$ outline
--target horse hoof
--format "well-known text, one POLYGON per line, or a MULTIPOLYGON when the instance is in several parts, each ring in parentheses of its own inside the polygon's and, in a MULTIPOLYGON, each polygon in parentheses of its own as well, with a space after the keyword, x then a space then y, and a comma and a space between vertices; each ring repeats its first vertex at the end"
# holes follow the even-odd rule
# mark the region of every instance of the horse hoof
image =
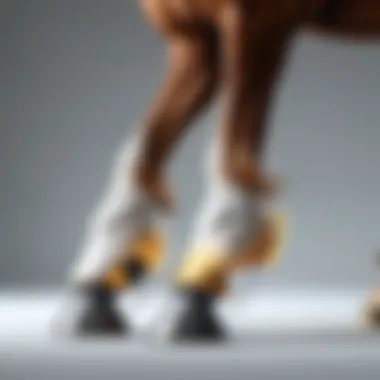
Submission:
POLYGON ((195 292, 188 292, 183 295, 183 306, 174 317, 174 322, 171 328, 171 333, 170 340, 174 342, 182 343, 218 343, 226 340, 226 334, 222 326, 213 309, 214 300, 212 296, 195 292))
POLYGON ((53 322, 51 331, 53 335, 64 337, 64 336, 79 337, 87 337, 112 336, 125 335, 129 333, 129 326, 122 314, 117 308, 114 301, 114 296, 108 292, 96 290, 81 292, 75 291, 69 295, 68 299, 61 307, 60 312, 53 322))
POLYGON ((115 308, 107 309, 94 309, 88 308, 84 313, 78 321, 76 332, 76 336, 115 336, 126 335, 129 329, 127 328, 126 323, 123 319, 120 313, 115 308))

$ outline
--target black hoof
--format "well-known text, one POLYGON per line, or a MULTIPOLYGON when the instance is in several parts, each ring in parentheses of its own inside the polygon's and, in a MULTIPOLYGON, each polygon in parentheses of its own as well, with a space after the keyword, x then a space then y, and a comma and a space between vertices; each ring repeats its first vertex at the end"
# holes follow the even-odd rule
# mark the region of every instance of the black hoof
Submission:
POLYGON ((215 299, 210 295, 192 292, 188 292, 183 295, 184 299, 184 307, 175 318, 175 325, 173 326, 171 340, 176 342, 213 343, 221 342, 226 339, 226 335, 213 309, 215 299))
POLYGON ((128 333, 129 329, 123 317, 115 304, 114 295, 106 290, 96 289, 98 290, 92 290, 87 294, 88 300, 87 306, 82 314, 79 318, 76 329, 76 334, 80 336, 103 336, 112 335, 110 336, 124 335, 128 333))

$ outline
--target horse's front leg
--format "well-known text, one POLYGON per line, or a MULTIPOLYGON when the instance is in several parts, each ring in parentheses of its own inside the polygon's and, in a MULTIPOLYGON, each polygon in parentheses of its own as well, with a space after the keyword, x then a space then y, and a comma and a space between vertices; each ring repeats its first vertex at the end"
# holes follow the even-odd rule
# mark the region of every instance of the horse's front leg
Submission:
POLYGON ((266 200, 273 192, 274 187, 264 171, 262 157, 267 126, 267 116, 277 76, 282 66, 282 60, 293 29, 293 22, 283 15, 268 18, 271 9, 263 9, 261 14, 252 15, 245 9, 239 8, 236 4, 230 8, 226 9, 220 23, 222 42, 224 49, 224 81, 222 89, 224 94, 225 105, 221 129, 212 153, 209 168, 209 189, 205 203, 195 224, 195 232, 190 243, 189 251, 178 277, 178 285, 185 295, 185 309, 180 312, 174 329, 175 337, 181 339, 219 339, 223 333, 213 316, 210 308, 213 303, 226 289, 231 276, 238 269, 249 266, 259 266, 269 261, 276 247, 278 237, 276 227, 267 215, 266 200))
POLYGON ((79 259, 71 273, 71 279, 75 288, 84 291, 85 300, 89 301, 89 306, 81 318, 73 321, 74 325, 80 333, 119 332, 122 328, 122 323, 114 308, 114 297, 119 290, 132 285, 138 280, 155 269, 161 261, 163 250, 160 230, 163 215, 170 206, 170 200, 164 178, 164 171, 169 154, 191 120, 207 103, 214 91, 217 80, 216 53, 216 44, 212 33, 194 30, 190 37, 185 32, 164 28, 168 39, 170 66, 168 77, 152 110, 134 141, 127 142, 121 149, 117 157, 112 180, 105 197, 90 219, 85 243, 79 259))

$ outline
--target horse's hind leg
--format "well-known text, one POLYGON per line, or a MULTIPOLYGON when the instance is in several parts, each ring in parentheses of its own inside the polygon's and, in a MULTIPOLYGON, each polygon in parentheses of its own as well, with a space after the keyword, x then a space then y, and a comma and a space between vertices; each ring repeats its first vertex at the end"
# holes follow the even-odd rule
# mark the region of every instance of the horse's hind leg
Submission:
POLYGON ((87 237, 82 253, 71 274, 71 279, 75 287, 86 291, 86 298, 90 298, 90 307, 81 320, 75 322, 80 332, 88 333, 120 331, 122 326, 115 313, 112 299, 118 291, 133 284, 158 266, 162 258, 161 218, 170 207, 170 200, 164 178, 165 165, 169 155, 178 139, 182 136, 188 123, 201 111, 213 94, 217 80, 217 62, 216 41, 211 31, 194 29, 190 35, 162 25, 167 36, 170 62, 169 74, 153 108, 136 139, 122 147, 118 156, 111 184, 101 205, 96 209, 88 227, 87 237))
MULTIPOLYGON (((372 292, 369 298, 365 307, 364 314, 364 323, 367 328, 373 329, 380 330, 380 284, 379 283, 375 289, 372 292)), ((380 255, 379 253, 376 264, 377 269, 380 269, 380 255)))
POLYGON ((374 290, 373 290, 366 307, 364 311, 364 320, 365 326, 371 329, 378 330, 380 330, 380 287, 378 287, 374 290))
POLYGON ((224 92, 227 102, 222 126, 216 146, 211 158, 211 167, 208 173, 209 188, 205 203, 195 224, 195 233, 190 242, 189 253, 178 275, 178 286, 181 290, 185 300, 183 309, 179 311, 171 331, 174 339, 215 339, 223 337, 223 332, 213 315, 211 305, 226 290, 231 275, 237 270, 245 267, 260 266, 269 261, 278 242, 275 227, 267 217, 266 199, 273 189, 271 182, 264 173, 262 158, 266 128, 266 118, 276 77, 280 70, 285 48, 292 32, 292 23, 283 15, 266 18, 270 9, 263 9, 263 13, 251 18, 247 9, 229 9, 222 23, 222 45, 224 49, 224 92))

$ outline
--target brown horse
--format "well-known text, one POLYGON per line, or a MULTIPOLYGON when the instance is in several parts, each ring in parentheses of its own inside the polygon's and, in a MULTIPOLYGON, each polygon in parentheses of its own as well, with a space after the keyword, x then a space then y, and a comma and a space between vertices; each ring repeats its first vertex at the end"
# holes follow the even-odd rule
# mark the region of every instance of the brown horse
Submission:
MULTIPOLYGON (((132 284, 155 267, 160 257, 159 240, 155 225, 140 221, 157 211, 172 209, 172 196, 165 178, 165 167, 176 144, 189 128, 191 123, 218 93, 223 95, 222 118, 209 174, 211 186, 208 202, 197 226, 199 230, 190 247, 190 253, 179 273, 178 286, 185 300, 186 308, 176 323, 176 338, 218 338, 221 332, 210 310, 211 302, 226 289, 226 282, 235 270, 254 265, 262 265, 271 260, 274 249, 278 244, 278 224, 263 211, 267 199, 277 195, 277 184, 265 171, 262 159, 268 127, 267 119, 276 82, 279 78, 285 62, 288 48, 297 32, 305 29, 331 38, 374 39, 380 37, 380 1, 374 0, 141 0, 141 7, 148 20, 166 38, 169 61, 169 69, 166 81, 141 128, 137 144, 127 146, 120 162, 118 176, 122 184, 113 186, 120 191, 119 198, 108 197, 108 206, 99 209, 91 236, 99 243, 87 245, 83 261, 76 267, 74 278, 79 287, 85 285, 94 301, 80 324, 81 331, 107 331, 121 328, 120 322, 110 302, 111 294, 128 284, 132 284), (112 253, 110 247, 109 226, 114 226, 118 220, 123 233, 112 253), (99 256, 109 259, 98 261, 99 256), (138 223, 140 227, 131 232, 138 223)), ((373 301, 370 306, 373 315, 379 314, 380 303, 373 301)))

